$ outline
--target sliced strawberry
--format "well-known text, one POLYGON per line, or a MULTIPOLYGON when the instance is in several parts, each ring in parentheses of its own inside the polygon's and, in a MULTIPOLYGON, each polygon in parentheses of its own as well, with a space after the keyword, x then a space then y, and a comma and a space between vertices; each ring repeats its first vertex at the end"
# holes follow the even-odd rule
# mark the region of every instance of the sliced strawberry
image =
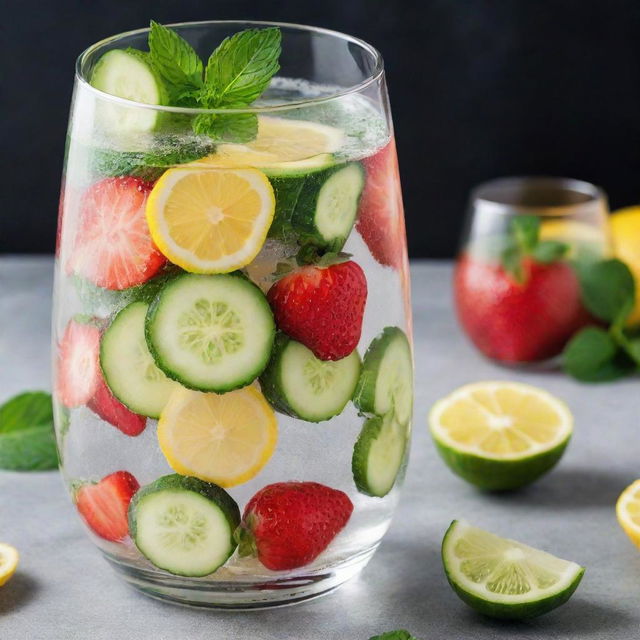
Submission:
POLYGON ((364 312, 367 296, 367 282, 361 267, 353 261, 345 261, 325 267, 315 266, 305 266, 277 281, 268 292, 267 297, 270 303, 279 329, 311 350, 317 358, 324 360, 339 360, 349 355, 356 347, 360 339, 364 312))
POLYGON ((382 265, 401 268, 406 252, 406 240, 400 179, 395 142, 393 137, 388 144, 374 155, 362 161, 366 171, 366 182, 360 202, 356 228, 363 238, 375 259, 382 265))
POLYGON ((239 552, 241 556, 256 555, 263 565, 272 570, 289 570, 307 565, 322 553, 347 523, 353 511, 353 504, 347 495, 343 492, 315 482, 283 482, 266 486, 257 493, 246 506, 241 525, 237 533, 239 540, 239 552))
POLYGON ((68 271, 87 279, 98 286, 114 290, 119 290, 143 283, 156 274, 166 260, 152 242, 145 215, 145 206, 152 184, 131 176, 105 179, 91 186, 82 198, 79 228, 67 266, 68 271))
POLYGON ((146 418, 131 411, 116 398, 113 395, 105 382, 103 377, 100 375, 93 395, 88 404, 89 408, 93 411, 100 417, 114 426, 126 435, 134 437, 140 435, 144 430, 146 426, 146 418))
POLYGON ((67 407, 76 407, 86 404, 94 394, 100 377, 99 366, 97 355, 99 351, 100 331, 94 324, 84 324, 72 319, 67 326, 60 342, 57 365, 56 386, 56 393, 60 402, 67 407))
POLYGON ((135 477, 127 471, 118 471, 105 477, 96 484, 89 484, 81 486, 76 493, 76 505, 80 514, 89 527, 99 536, 110 541, 119 541, 125 538, 129 532, 127 514, 129 503, 140 486, 135 477))

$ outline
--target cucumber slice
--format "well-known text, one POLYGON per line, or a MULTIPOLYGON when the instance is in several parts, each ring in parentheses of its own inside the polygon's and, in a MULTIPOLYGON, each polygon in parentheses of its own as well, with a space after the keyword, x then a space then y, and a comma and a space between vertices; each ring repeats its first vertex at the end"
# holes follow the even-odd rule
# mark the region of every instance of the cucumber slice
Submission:
POLYGON ((384 497, 390 492, 395 483, 404 459, 408 440, 408 434, 407 427, 399 423, 391 412, 384 417, 375 417, 367 419, 355 445, 352 460, 352 467, 353 475, 356 486, 360 492, 373 497, 384 497))
POLYGON ((274 408, 283 413, 311 422, 321 422, 341 413, 351 398, 359 377, 361 362, 356 350, 339 361, 321 361, 307 347, 283 334, 278 334, 270 363, 260 379, 262 391, 274 408))
POLYGON ((149 304, 139 301, 130 304, 117 314, 103 335, 100 348, 100 362, 105 381, 116 398, 135 413, 158 419, 171 393, 178 385, 167 377, 155 364, 147 346, 145 338, 145 320, 149 304))
POLYGON ((233 535, 240 522, 240 512, 238 506, 228 493, 218 486, 195 478, 172 474, 159 478, 136 493, 130 503, 128 513, 130 534, 140 552, 157 567, 176 575, 199 577, 211 574, 224 564, 237 547, 233 535))
MULTIPOLYGON (((97 62, 92 72, 90 83, 93 87, 108 94, 136 102, 151 105, 168 104, 168 93, 163 81, 150 62, 148 54, 143 51, 114 49, 104 54, 97 62)), ((122 132, 133 131, 138 132, 153 131, 157 126, 163 114, 159 111, 129 105, 115 104, 101 104, 100 115, 101 123, 108 128, 122 132)))
POLYGON ((313 244, 327 251, 337 252, 341 250, 355 223, 360 197, 364 188, 365 174, 362 166, 358 161, 334 166, 328 169, 308 171, 302 175, 292 174, 270 178, 276 198, 276 212, 270 235, 286 242, 297 241, 313 244))
POLYGON ((248 385, 260 375, 268 363, 275 335, 275 325, 272 312, 262 291, 242 275, 236 273, 209 275, 184 274, 173 279, 162 289, 149 308, 146 320, 146 335, 147 343, 157 365, 169 377, 194 390, 224 392, 248 385))
POLYGON ((383 416, 393 411, 397 420, 403 425, 407 425, 411 419, 413 402, 413 365, 411 348, 405 333, 397 327, 386 327, 379 336, 372 341, 364 357, 362 371, 353 399, 354 403, 363 414, 383 416))

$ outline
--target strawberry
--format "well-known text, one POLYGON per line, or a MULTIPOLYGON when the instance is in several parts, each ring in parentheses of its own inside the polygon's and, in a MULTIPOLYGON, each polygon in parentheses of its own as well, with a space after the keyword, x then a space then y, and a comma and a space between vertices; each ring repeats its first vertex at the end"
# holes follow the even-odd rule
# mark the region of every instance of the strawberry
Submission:
POLYGON ((86 404, 91 398, 96 390, 98 378, 100 376, 98 358, 100 338, 100 330, 93 324, 80 323, 73 318, 68 324, 59 345, 59 354, 57 362, 56 389, 57 396, 60 402, 67 407, 76 407, 86 404))
POLYGON ((363 238, 373 256, 380 264, 398 269, 402 266, 406 250, 406 238, 400 180, 395 141, 393 137, 388 144, 374 155, 363 160, 366 173, 366 183, 361 197, 356 228, 363 238))
POLYGON ((269 485, 260 490, 247 504, 241 524, 236 533, 239 543, 240 556, 256 555, 264 566, 272 570, 289 570, 307 565, 326 549, 329 544, 347 523, 353 510, 353 504, 345 493, 315 482, 283 482, 269 485))
POLYGON ((100 373, 93 396, 88 403, 88 407, 101 418, 117 428, 123 433, 128 436, 134 437, 140 435, 144 430, 146 426, 146 418, 131 411, 117 399, 114 397, 100 373))
POLYGON ((119 290, 143 283, 153 276, 166 261, 152 242, 145 215, 145 206, 152 184, 133 177, 117 177, 105 179, 91 186, 83 196, 80 207, 79 227, 67 266, 67 270, 87 279, 95 285, 113 290, 119 290))
POLYGON ((77 509, 88 526, 99 536, 110 541, 119 541, 125 538, 129 532, 127 514, 130 501, 140 486, 135 477, 127 471, 118 471, 105 477, 96 484, 84 484, 76 492, 75 498, 77 509))
POLYGON ((360 339, 365 304, 367 297, 367 282, 361 267, 352 260, 324 266, 305 266, 277 281, 269 290, 267 296, 272 308, 278 328, 291 337, 305 345, 321 360, 339 360, 349 355, 356 347, 360 339))
POLYGON ((146 418, 130 411, 112 395, 103 377, 99 362, 99 355, 101 331, 97 325, 98 320, 94 319, 84 322, 71 318, 60 343, 57 367, 57 397, 62 404, 68 407, 77 407, 85 404, 100 417, 127 435, 137 437, 146 427, 146 418))
POLYGON ((520 280, 501 265, 474 259, 470 254, 463 254, 456 267, 454 279, 454 290, 459 320, 475 346, 489 358, 509 363, 542 361, 558 355, 574 333, 592 321, 581 302, 579 282, 572 268, 565 262, 540 263, 527 256, 521 262, 522 276, 520 280))

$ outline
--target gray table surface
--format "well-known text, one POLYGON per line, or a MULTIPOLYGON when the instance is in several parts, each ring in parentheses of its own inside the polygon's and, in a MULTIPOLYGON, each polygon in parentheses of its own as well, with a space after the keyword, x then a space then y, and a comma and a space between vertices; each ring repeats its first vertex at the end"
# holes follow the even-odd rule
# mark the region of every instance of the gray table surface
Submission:
MULTIPOLYGON (((475 353, 455 326, 450 297, 450 264, 433 262, 413 262, 412 267, 417 371, 415 437, 406 485, 394 522, 380 549, 362 575, 324 598, 292 607, 247 613, 217 612, 176 607, 149 599, 120 582, 90 543, 72 509, 57 472, 23 474, 0 472, 0 540, 16 544, 22 555, 18 574, 0 592, 0 640, 185 640, 205 638, 267 640, 365 640, 375 633, 404 626, 423 640, 508 638, 537 639, 640 639, 640 555, 617 526, 613 505, 620 491, 640 474, 640 408, 637 379, 598 386, 582 386, 557 373, 515 373, 492 365, 475 353), (483 495, 450 473, 438 458, 427 433, 425 417, 432 402, 459 385, 476 380, 510 378, 538 384, 566 399, 576 416, 575 436, 560 466, 541 481, 522 491, 507 495, 483 495), (445 580, 439 555, 440 540, 450 521, 459 517, 585 565, 588 569, 577 593, 567 605, 544 617, 524 623, 499 623, 478 616, 459 601, 445 580)), ((49 389, 49 325, 52 260, 44 257, 0 258, 0 402, 23 389, 49 389)))

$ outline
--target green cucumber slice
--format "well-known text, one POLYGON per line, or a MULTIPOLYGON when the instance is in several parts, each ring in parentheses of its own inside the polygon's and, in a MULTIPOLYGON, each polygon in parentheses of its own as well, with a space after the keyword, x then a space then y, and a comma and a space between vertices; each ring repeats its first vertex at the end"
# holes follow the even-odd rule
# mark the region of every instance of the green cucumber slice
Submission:
POLYGON ((240 509, 228 493, 219 486, 191 477, 172 474, 159 478, 136 493, 130 503, 128 513, 130 534, 140 552, 157 567, 177 575, 199 577, 211 574, 226 562, 237 546, 233 535, 240 522, 240 509))
MULTIPOLYGON (((163 81, 151 64, 147 53, 131 49, 114 49, 104 54, 97 62, 91 74, 90 84, 95 88, 105 93, 132 101, 149 105, 160 105, 168 103, 168 93, 163 81)), ((103 125, 116 131, 123 132, 133 131, 137 132, 154 131, 162 117, 161 111, 122 104, 100 104, 100 120, 103 125)))
POLYGON ((146 320, 146 335, 147 343, 157 365, 169 377, 194 390, 224 392, 248 385, 260 375, 269 361, 275 334, 275 325, 272 312, 262 291, 244 276, 235 273, 210 275, 184 274, 169 281, 150 305, 146 320))
POLYGON ((364 357, 362 371, 353 399, 354 403, 363 414, 383 416, 393 411, 397 420, 402 424, 407 425, 411 419, 413 403, 413 362, 410 344, 404 332, 397 327, 387 327, 371 343, 364 357))
POLYGON ((391 412, 384 417, 375 417, 367 419, 355 445, 352 460, 352 467, 353 475, 356 486, 360 492, 373 497, 384 497, 390 492, 395 483, 404 459, 408 440, 408 431, 406 426, 399 423, 391 412))
POLYGON ((139 301, 128 305, 117 314, 103 335, 100 347, 100 362, 105 381, 116 398, 135 413, 158 419, 171 393, 178 385, 167 377, 155 364, 147 346, 145 338, 145 320, 149 305, 145 302, 139 301))
POLYGON ((260 379, 261 387, 265 396, 275 409, 283 413, 311 422, 319 422, 327 420, 341 413, 351 398, 359 377, 361 362, 356 350, 339 361, 321 361, 307 347, 283 334, 278 334, 270 362, 260 379))
POLYGON ((362 166, 358 161, 334 166, 324 170, 313 170, 301 175, 293 175, 270 177, 276 199, 276 209, 274 221, 270 230, 270 235, 286 242, 296 241, 315 245, 327 251, 336 252, 341 250, 355 223, 360 197, 364 188, 365 174, 362 166))

